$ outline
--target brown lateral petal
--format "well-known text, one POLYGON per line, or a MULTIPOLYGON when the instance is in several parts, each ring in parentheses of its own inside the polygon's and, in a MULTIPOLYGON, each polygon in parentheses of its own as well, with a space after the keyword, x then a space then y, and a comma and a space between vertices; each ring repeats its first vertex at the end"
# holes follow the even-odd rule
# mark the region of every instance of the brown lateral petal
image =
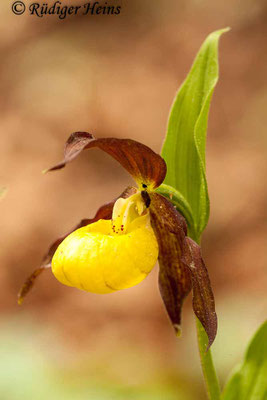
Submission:
POLYGON ((110 155, 120 163, 133 177, 139 184, 144 184, 153 188, 158 187, 164 180, 166 173, 166 164, 162 157, 143 144, 130 139, 125 139, 107 138, 95 139, 92 134, 85 132, 76 132, 71 134, 65 145, 64 154, 64 160, 56 165, 48 169, 47 171, 57 170, 63 168, 68 163, 77 157, 83 150, 95 147, 97 147, 110 155))
POLYGON ((191 239, 187 237, 186 240, 183 260, 188 267, 191 273, 192 284, 193 288, 193 307, 195 314, 202 324, 208 336, 208 342, 207 351, 216 337, 217 329, 217 316, 215 310, 215 302, 207 269, 201 255, 201 247, 191 239))
POLYGON ((84 219, 77 225, 66 234, 60 237, 53 242, 50 246, 48 251, 43 258, 41 266, 32 272, 32 273, 26 280, 20 290, 18 296, 18 303, 21 304, 26 296, 33 286, 37 277, 45 270, 49 269, 51 266, 51 262, 54 254, 60 244, 69 234, 78 229, 84 226, 88 225, 97 221, 100 219, 112 219, 112 214, 113 208, 115 201, 119 198, 127 198, 138 191, 135 187, 130 186, 125 189, 123 193, 113 201, 102 206, 98 210, 94 218, 90 219, 84 219))
POLYGON ((174 327, 176 334, 180 335, 181 315, 182 304, 185 298, 191 290, 191 279, 189 270, 181 261, 186 232, 186 225, 185 220, 174 207, 171 202, 159 194, 154 193, 149 194, 151 200, 150 209, 151 223, 158 241, 159 249, 159 264, 160 268, 159 277, 159 289, 168 314, 174 327))
POLYGON ((18 294, 18 304, 20 305, 22 304, 24 299, 27 294, 31 289, 33 286, 35 282, 35 281, 42 272, 51 267, 51 264, 46 264, 48 265, 43 265, 38 268, 32 272, 30 276, 26 279, 20 290, 18 294))

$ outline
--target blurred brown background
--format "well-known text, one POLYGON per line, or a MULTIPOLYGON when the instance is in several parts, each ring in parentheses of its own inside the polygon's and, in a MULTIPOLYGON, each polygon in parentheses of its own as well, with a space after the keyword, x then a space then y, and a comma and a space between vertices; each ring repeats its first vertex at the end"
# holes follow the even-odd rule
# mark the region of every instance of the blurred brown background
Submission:
POLYGON ((216 29, 230 26, 233 30, 223 36, 220 43, 220 80, 213 99, 208 129, 207 170, 211 202, 211 218, 203 239, 203 251, 209 270, 215 294, 219 321, 219 332, 212 350, 222 383, 231 369, 241 358, 249 338, 266 316, 266 247, 264 241, 266 234, 266 151, 267 99, 266 64, 267 9, 264 0, 213 1, 209 0, 123 1, 120 16, 69 17, 62 21, 55 17, 14 16, 11 11, 11 1, 2 2, 0 8, 1 33, 0 37, 1 113, 0 186, 8 186, 8 193, 1 202, 0 273, 1 296, 0 343, 0 400, 32 399, 163 399, 205 399, 198 357, 190 296, 186 302, 183 315, 183 337, 177 340, 167 319, 157 288, 157 268, 137 287, 105 296, 89 294, 60 285, 49 272, 43 275, 20 309, 16 303, 16 295, 23 280, 39 263, 50 242, 76 224, 81 218, 92 216, 99 205, 117 196, 132 180, 117 163, 97 150, 90 150, 66 169, 43 176, 40 171, 61 159, 64 142, 72 131, 85 130, 97 136, 129 137, 145 143, 159 153, 165 132, 168 112, 175 93, 185 77, 196 53, 207 34, 216 29))

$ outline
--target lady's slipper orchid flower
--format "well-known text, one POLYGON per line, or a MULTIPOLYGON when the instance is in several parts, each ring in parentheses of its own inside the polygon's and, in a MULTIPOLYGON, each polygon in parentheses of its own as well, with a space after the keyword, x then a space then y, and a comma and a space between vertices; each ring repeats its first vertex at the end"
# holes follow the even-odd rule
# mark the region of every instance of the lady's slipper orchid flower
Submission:
POLYGON ((96 139, 88 132, 74 132, 65 143, 64 160, 45 172, 60 169, 80 154, 82 150, 97 147, 115 158, 134 178, 138 187, 129 187, 114 201, 101 207, 93 219, 84 219, 72 231, 56 240, 50 247, 40 267, 34 271, 24 284, 19 294, 19 304, 33 285, 36 278, 43 271, 51 267, 54 275, 63 284, 93 293, 109 293, 136 285, 144 279, 159 260, 159 287, 162 298, 177 335, 180 335, 181 313, 183 301, 193 288, 193 308, 196 315, 201 322, 208 336, 210 347, 216 335, 217 327, 214 299, 207 270, 201 255, 200 247, 191 239, 187 237, 187 226, 184 217, 178 212, 169 199, 155 192, 166 176, 166 165, 164 159, 146 146, 133 140, 112 138, 96 139))
POLYGON ((130 287, 135 285, 142 281, 152 269, 156 263, 158 256, 158 246, 156 238, 150 223, 150 217, 144 206, 140 193, 136 193, 126 199, 119 198, 114 205, 112 219, 108 220, 101 219, 93 223, 72 232, 58 247, 52 259, 52 272, 61 283, 90 292, 103 294, 130 287))

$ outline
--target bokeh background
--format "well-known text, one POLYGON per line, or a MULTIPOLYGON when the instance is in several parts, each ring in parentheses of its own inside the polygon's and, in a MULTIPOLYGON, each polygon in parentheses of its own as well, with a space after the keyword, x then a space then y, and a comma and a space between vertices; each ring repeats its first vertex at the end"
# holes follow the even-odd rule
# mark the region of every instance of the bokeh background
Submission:
POLYGON ((211 202, 211 215, 208 227, 203 237, 203 250, 214 289, 219 320, 219 331, 213 351, 221 382, 225 381, 232 367, 240 361, 248 340, 266 316, 266 249, 264 241, 266 234, 266 154, 267 98, 266 65, 267 3, 259 0, 179 0, 159 1, 123 0, 120 16, 70 17, 62 21, 55 17, 14 16, 11 11, 11 1, 2 2, 0 8, 1 33, 0 38, 0 123, 1 137, 0 160, 0 186, 8 186, 8 193, 1 202, 0 271, 0 400, 31 399, 113 400, 205 399, 198 357, 190 295, 186 302, 183 313, 183 336, 176 340, 161 301, 157 285, 157 267, 143 283, 134 288, 108 295, 93 295, 59 285, 50 272, 44 274, 20 308, 16 303, 17 292, 25 277, 38 265, 50 242, 76 224, 82 217, 91 217, 100 205, 115 198, 132 180, 113 159, 97 150, 90 150, 65 169, 45 176, 40 172, 61 159, 64 141, 72 131, 85 130, 99 136, 129 137, 145 143, 159 153, 165 133, 168 112, 175 93, 185 77, 196 53, 207 34, 216 29, 230 26, 233 30, 223 36, 220 43, 220 80, 213 99, 208 129, 207 170, 211 202))

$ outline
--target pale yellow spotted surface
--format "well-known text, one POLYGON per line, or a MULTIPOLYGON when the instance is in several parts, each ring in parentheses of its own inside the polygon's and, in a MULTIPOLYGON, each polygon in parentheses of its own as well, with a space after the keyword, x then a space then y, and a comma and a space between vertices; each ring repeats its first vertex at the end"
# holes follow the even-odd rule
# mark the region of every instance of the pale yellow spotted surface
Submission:
MULTIPOLYGON (((126 199, 127 207, 123 204, 123 210, 127 209, 128 217, 124 215, 124 223, 127 218, 126 229, 121 230, 121 221, 111 220, 100 220, 95 223, 88 225, 73 232, 60 244, 52 260, 52 271, 56 278, 63 284, 94 293, 107 293, 131 287, 141 282, 153 268, 158 258, 158 246, 156 238, 150 224, 149 216, 148 214, 140 216, 136 213, 129 213, 129 209, 130 200, 126 199)), ((118 206, 115 211, 118 219, 123 217, 118 212, 118 206)))

